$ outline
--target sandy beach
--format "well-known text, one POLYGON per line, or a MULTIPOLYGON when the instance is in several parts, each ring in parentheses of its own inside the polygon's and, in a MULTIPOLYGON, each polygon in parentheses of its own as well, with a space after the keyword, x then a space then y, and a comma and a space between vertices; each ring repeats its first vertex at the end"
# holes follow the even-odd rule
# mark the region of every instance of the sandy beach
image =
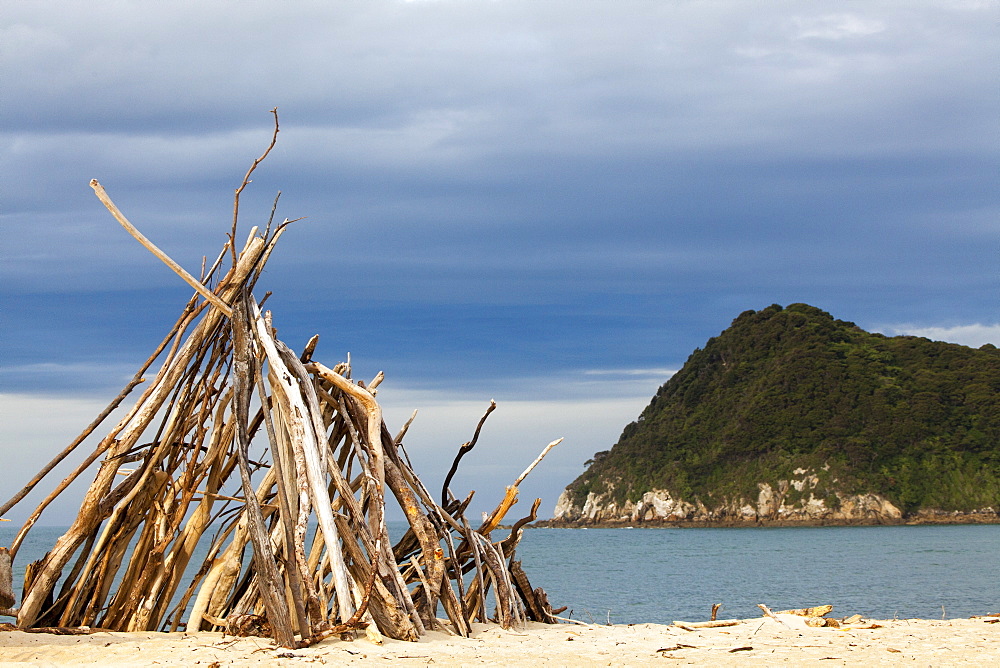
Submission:
POLYGON ((784 625, 770 618, 749 619, 728 627, 686 630, 677 626, 645 624, 607 626, 562 624, 554 626, 532 623, 522 629, 506 631, 496 626, 476 624, 473 638, 459 638, 438 630, 416 643, 387 640, 380 646, 362 637, 350 643, 334 638, 308 648, 293 650, 277 647, 266 638, 236 638, 218 633, 95 633, 88 635, 64 636, 16 631, 0 631, 0 666, 26 665, 41 666, 82 665, 143 666, 243 666, 324 664, 329 666, 358 664, 464 666, 489 665, 551 666, 709 665, 716 666, 801 664, 823 661, 823 665, 909 665, 913 666, 1000 665, 1000 624, 981 619, 867 621, 838 629, 807 627, 803 618, 781 615, 784 625))

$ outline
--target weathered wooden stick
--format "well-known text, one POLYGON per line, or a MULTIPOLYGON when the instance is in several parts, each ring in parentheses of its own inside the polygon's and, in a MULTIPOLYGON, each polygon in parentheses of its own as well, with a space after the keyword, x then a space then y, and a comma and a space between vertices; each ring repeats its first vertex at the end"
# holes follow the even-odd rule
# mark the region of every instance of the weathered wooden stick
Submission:
MULTIPOLYGON (((356 385, 340 374, 316 362, 312 362, 304 367, 308 371, 339 389, 352 400, 341 406, 343 415, 349 414, 355 402, 363 408, 366 417, 368 453, 370 460, 368 465, 374 478, 372 486, 380 490, 388 483, 399 501, 411 526, 418 525, 422 544, 428 549, 428 554, 434 553, 430 547, 433 543, 427 524, 426 518, 421 515, 412 498, 412 493, 399 476, 390 484, 387 469, 389 463, 386 459, 390 452, 395 453, 390 440, 390 451, 383 446, 384 425, 381 408, 369 391, 356 385)), ((443 576, 443 565, 437 564, 427 564, 428 579, 433 583, 443 576)), ((377 516, 377 527, 374 532, 387 538, 383 512, 377 516)), ((418 617, 413 623, 422 624, 418 617)), ((433 562, 437 559, 428 556, 433 562)), ((361 439, 355 439, 359 445, 361 439)), ((389 552, 386 539, 386 551, 389 552)))
POLYGON ((396 446, 400 447, 403 439, 409 428, 415 419, 419 411, 414 410, 411 415, 397 433, 393 440, 396 446))
POLYGON ((555 619, 539 599, 531 585, 526 574, 523 569, 520 561, 511 561, 509 569, 517 592, 523 601, 532 620, 547 623, 556 623, 555 619))
POLYGON ((381 436, 383 424, 381 408, 369 391, 356 385, 343 376, 319 363, 313 362, 306 366, 306 370, 326 380, 357 401, 364 407, 367 417, 367 433, 369 445, 374 449, 377 460, 370 463, 380 483, 384 480, 384 465, 382 460, 385 455, 382 451, 382 441, 381 436))
MULTIPOLYGON (((253 558, 258 577, 260 590, 276 642, 285 647, 294 648, 296 643, 292 630, 289 610, 285 599, 283 582, 276 565, 269 536, 265 533, 263 519, 260 508, 251 502, 245 505, 253 547, 253 558)), ((252 367, 250 362, 251 320, 249 297, 245 295, 237 302, 232 323, 232 330, 234 349, 234 371, 237 451, 239 468, 244 495, 249 500, 254 498, 248 463, 248 442, 245 434, 249 421, 249 406, 253 383, 250 377, 252 367)))
MULTIPOLYGON (((383 512, 372 532, 380 536, 383 558, 380 562, 380 572, 386 586, 394 593, 398 605, 408 613, 410 623, 406 633, 414 633, 414 639, 425 634, 425 628, 395 559, 385 523, 383 512)), ((349 406, 355 407, 355 403, 341 392, 334 400, 348 435, 350 443, 358 454, 365 452, 360 434, 357 429, 349 406)), ((384 508, 384 497, 381 485, 377 485, 378 494, 384 508)), ((337 373, 347 370, 338 365, 332 372, 337 373)), ((345 442, 344 451, 348 453, 348 444, 345 442)), ((400 467, 401 472, 406 467, 400 467)))
POLYGON ((512 584, 500 554, 493 545, 485 536, 479 535, 478 539, 483 548, 483 552, 490 576, 494 584, 497 601, 498 620, 502 627, 511 628, 521 622, 517 602, 517 598, 514 594, 512 584))
POLYGON ((448 505, 449 485, 458 468, 460 461, 467 453, 473 449, 478 441, 482 427, 490 414, 496 409, 497 405, 495 401, 491 400, 489 407, 481 418, 477 426, 472 439, 460 446, 459 450, 443 482, 441 496, 441 505, 448 505))
POLYGON ((477 532, 483 535, 488 535, 497 528, 510 509, 517 501, 519 491, 516 486, 508 486, 505 490, 505 496, 498 505, 487 517, 477 532))
POLYGON ((673 621, 673 625, 688 629, 703 628, 716 628, 734 626, 742 623, 742 620, 721 620, 697 622, 673 621))
POLYGON ((779 623, 787 628, 790 628, 787 623, 786 623, 775 615, 765 604, 758 604, 758 607, 763 611, 764 615, 773 619, 779 623))
MULTIPOLYGON (((458 590, 457 595, 453 592, 449 595, 455 599, 455 604, 459 611, 462 618, 468 624, 471 620, 465 605, 465 593, 462 562, 459 560, 451 532, 445 526, 438 530, 444 535, 444 541, 448 548, 448 558, 451 564, 451 575, 447 575, 447 564, 446 567, 446 576, 442 585, 450 588, 449 577, 453 578, 458 590)), ((471 626, 469 629, 471 635, 471 626)))
POLYGON ((537 519, 537 512, 541 502, 541 498, 536 498, 532 505, 528 515, 516 521, 512 527, 509 536, 501 542, 500 547, 505 558, 512 556, 516 547, 520 540, 523 533, 522 528, 525 525, 537 519))
MULTIPOLYGON (((369 606, 369 611, 381 630, 396 639, 417 641, 422 633, 410 621, 408 608, 398 602, 398 597, 389 585, 395 583, 383 574, 385 567, 384 554, 387 546, 379 540, 378 549, 370 554, 378 554, 379 558, 375 565, 378 575, 373 592, 375 599, 369 606)), ((365 572, 368 560, 356 543, 349 541, 344 544, 350 558, 350 567, 355 574, 355 580, 361 582, 372 575, 365 572)), ((338 524, 343 523, 342 534, 347 534, 346 520, 341 516, 337 516, 338 524)))
POLYGON ((302 439, 307 477, 320 529, 324 536, 333 569, 338 607, 342 621, 350 619, 355 611, 351 597, 350 577, 338 544, 339 536, 330 507, 324 472, 320 465, 317 438, 313 425, 308 420, 308 410, 300 392, 292 380, 292 375, 285 365, 255 304, 253 318, 257 340, 263 348, 272 369, 286 398, 294 407, 298 415, 289 414, 289 424, 295 432, 294 437, 302 439))
POLYGON ((441 581, 440 599, 447 615, 455 628, 457 633, 463 637, 470 637, 472 632, 470 621, 466 618, 461 604, 450 584, 450 578, 444 577, 441 581))
POLYGON ((304 347, 299 360, 304 364, 308 363, 311 359, 319 340, 319 335, 317 334, 311 337, 304 347))
POLYGON ((232 317, 232 308, 223 301, 150 241, 133 225, 126 218, 112 201, 101 184, 96 179, 92 179, 90 183, 97 196, 116 219, 131 235, 206 299, 215 306, 228 318, 232 317))
POLYGON ((10 553, 7 547, 0 547, 0 608, 7 609, 12 607, 15 602, 12 583, 12 569, 10 553))
POLYGON ((832 605, 822 605, 801 609, 783 610, 774 614, 787 614, 805 617, 822 617, 834 610, 832 605))
MULTIPOLYGON (((240 196, 245 187, 250 183, 250 176, 260 163, 265 159, 276 143, 279 126, 278 120, 277 107, 270 111, 274 116, 274 129, 271 141, 268 147, 260 157, 256 159, 248 170, 242 181, 240 186, 236 189, 234 197, 233 216, 231 235, 231 242, 235 248, 235 237, 238 221, 240 196)), ((233 260, 235 264, 236 258, 234 254, 233 260)))
POLYGON ((561 437, 549 443, 538 456, 522 473, 514 482, 514 486, 517 487, 543 459, 552 448, 561 443, 565 439, 561 437))
POLYGON ((554 618, 560 622, 574 624, 582 626, 586 626, 590 627, 595 625, 585 622, 581 621, 554 615, 554 618))
POLYGON ((563 437, 549 443, 532 463, 518 477, 513 485, 507 487, 504 498, 487 518, 477 532, 487 535, 499 525, 510 508, 517 502, 518 486, 542 460, 551 449, 563 441, 563 437))
MULTIPOLYGON (((287 571, 290 582, 290 596, 300 634, 302 638, 313 635, 303 598, 303 579, 301 570, 306 557, 296 544, 290 519, 293 515, 291 509, 291 495, 284 482, 283 468, 288 464, 282 461, 279 444, 270 411, 263 410, 266 433, 271 447, 272 463, 278 482, 276 486, 282 520, 281 524, 284 534, 285 555, 291 555, 297 566, 289 565, 287 571)), ((255 355, 251 357, 252 372, 262 407, 267 407, 269 403, 262 377, 262 371, 255 355)))
MULTIPOLYGON (((410 563, 419 580, 423 586, 423 592, 425 600, 425 604, 429 610, 432 604, 431 593, 431 589, 423 570, 420 566, 416 555, 412 555, 409 562, 410 563)), ((431 621, 433 624, 433 617, 431 621)))
MULTIPOLYGON (((235 530, 231 527, 226 531, 233 531, 233 537, 220 558, 214 559, 203 584, 197 593, 187 624, 187 630, 192 631, 201 630, 202 621, 206 619, 205 615, 220 616, 226 598, 238 576, 241 564, 241 557, 249 538, 248 530, 249 522, 246 512, 246 503, 235 523, 235 530)), ((275 469, 270 469, 259 484, 254 495, 248 498, 256 498, 259 506, 267 495, 268 491, 275 483, 275 469)))
POLYGON ((420 511, 417 498, 407 484, 395 462, 390 458, 386 458, 385 469, 386 483, 392 491, 403 510, 420 544, 424 557, 424 567, 430 587, 430 606, 423 611, 423 617, 430 620, 434 618, 437 594, 440 589, 440 582, 445 576, 445 566, 443 562, 443 552, 440 546, 440 538, 428 518, 420 511))
POLYGON ((478 618, 482 622, 486 621, 485 598, 486 588, 483 573, 483 563, 479 544, 472 534, 473 530, 467 519, 463 515, 462 520, 465 531, 463 533, 467 546, 471 549, 475 568, 475 577, 466 593, 466 609, 471 612, 470 618, 478 618))
POLYGON ((327 605, 320 602, 319 584, 315 582, 314 571, 319 568, 325 535, 321 530, 314 535, 314 556, 310 556, 308 562, 303 561, 306 552, 305 543, 309 520, 313 506, 306 466, 305 446, 303 442, 305 432, 300 413, 293 406, 278 375, 280 371, 270 365, 268 378, 272 391, 272 408, 282 428, 277 431, 278 447, 272 454, 272 458, 281 458, 282 464, 278 470, 282 476, 277 477, 277 484, 285 487, 291 513, 286 521, 290 524, 295 520, 292 527, 294 563, 299 568, 306 610, 312 623, 323 625, 325 621, 327 605))

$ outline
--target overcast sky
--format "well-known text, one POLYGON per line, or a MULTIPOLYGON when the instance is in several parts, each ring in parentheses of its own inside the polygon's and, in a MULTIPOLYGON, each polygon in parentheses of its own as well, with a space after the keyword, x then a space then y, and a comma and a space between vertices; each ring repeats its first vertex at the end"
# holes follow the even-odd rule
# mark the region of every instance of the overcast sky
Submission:
MULTIPOLYGON (((379 395, 394 431, 415 408, 421 410, 407 440, 420 472, 433 490, 492 397, 500 404, 452 487, 459 496, 474 488, 484 510, 551 439, 567 437, 523 487, 524 497, 542 496, 545 515, 593 452, 609 448, 673 370, 744 310, 804 301, 870 330, 921 335, 973 345, 999 343, 1000 157, 1000 3, 995 1, 681 2, 440 1, 388 2, 0 2, 0 442, 7 468, 0 489, 4 501, 113 397, 178 315, 191 290, 120 229, 87 184, 97 177, 133 224, 195 274, 204 255, 215 257, 230 226, 233 190, 271 138, 273 106, 282 121, 277 145, 242 198, 242 231, 265 221, 280 189, 279 218, 307 217, 286 232, 258 289, 269 290, 279 336, 296 350, 314 333, 322 335, 317 357, 332 365, 351 352, 356 378, 387 374, 379 395)), ((42 521, 65 524, 72 507, 42 521)))

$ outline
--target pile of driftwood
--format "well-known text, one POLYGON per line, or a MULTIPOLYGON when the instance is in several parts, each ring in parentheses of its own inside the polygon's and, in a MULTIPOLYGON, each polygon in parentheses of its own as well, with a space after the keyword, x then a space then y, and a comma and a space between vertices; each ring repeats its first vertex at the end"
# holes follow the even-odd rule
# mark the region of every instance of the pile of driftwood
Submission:
MULTIPOLYGON (((73 524, 42 559, 27 566, 20 608, 3 610, 22 628, 87 626, 115 630, 214 630, 270 636, 283 647, 303 646, 335 634, 346 636, 363 628, 370 636, 412 640, 443 624, 437 617, 440 604, 455 633, 468 636, 473 622, 490 616, 506 628, 528 619, 555 622, 543 590, 533 590, 513 554, 524 523, 535 519, 538 501, 502 541, 490 539, 517 499, 518 485, 554 442, 514 483, 481 525, 474 528, 464 514, 472 496, 455 500, 448 487, 462 456, 474 446, 492 403, 470 442, 462 446, 436 500, 411 467, 402 442, 410 421, 394 436, 387 428, 375 395, 382 373, 368 383, 352 380, 350 362, 327 366, 313 359, 317 336, 298 355, 278 339, 269 312, 263 312, 251 292, 287 222, 259 233, 256 227, 238 253, 234 251, 235 215, 232 237, 217 261, 196 280, 172 264, 197 290, 173 328, 117 399, 62 453, 0 509, 5 514, 115 410, 158 359, 163 361, 141 396, 76 469, 51 492, 30 515, 4 556, 9 587, 10 562, 44 509, 96 460, 102 460, 73 524), (386 525, 386 489, 402 510, 409 528, 393 542, 386 525), (220 278, 220 266, 232 264, 220 278)), ((120 222, 170 265, 170 261, 132 227, 95 180, 91 185, 120 222)))

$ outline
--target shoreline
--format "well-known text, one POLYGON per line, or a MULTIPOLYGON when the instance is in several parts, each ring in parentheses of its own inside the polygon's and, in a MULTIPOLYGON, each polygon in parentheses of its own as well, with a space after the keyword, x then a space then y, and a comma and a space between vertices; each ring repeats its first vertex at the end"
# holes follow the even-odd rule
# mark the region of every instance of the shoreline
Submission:
POLYGON ((405 665, 483 665, 572 666, 641 665, 667 658, 691 665, 735 666, 824 661, 824 665, 893 664, 916 661, 921 665, 984 665, 1000 662, 1000 617, 941 620, 905 619, 875 621, 867 620, 838 628, 814 628, 806 625, 805 618, 779 614, 777 620, 767 617, 733 621, 731 625, 714 628, 685 628, 675 625, 637 624, 612 626, 568 624, 548 625, 533 623, 507 631, 496 625, 475 624, 472 638, 461 638, 438 629, 416 643, 388 639, 380 646, 361 637, 351 643, 332 638, 308 648, 292 650, 275 646, 268 638, 226 636, 220 633, 95 632, 89 635, 57 635, 0 630, 0 665, 174 665, 237 666, 300 665, 304 662, 339 665, 361 664, 384 660, 405 665))
POLYGON ((552 528, 571 529, 594 528, 622 529, 627 528, 674 529, 697 528, 789 528, 892 526, 902 526, 991 525, 1000 524, 1000 514, 972 513, 959 516, 908 516, 896 520, 881 518, 862 518, 850 520, 799 519, 753 520, 647 520, 639 521, 617 520, 587 521, 541 520, 529 524, 524 528, 552 528))

